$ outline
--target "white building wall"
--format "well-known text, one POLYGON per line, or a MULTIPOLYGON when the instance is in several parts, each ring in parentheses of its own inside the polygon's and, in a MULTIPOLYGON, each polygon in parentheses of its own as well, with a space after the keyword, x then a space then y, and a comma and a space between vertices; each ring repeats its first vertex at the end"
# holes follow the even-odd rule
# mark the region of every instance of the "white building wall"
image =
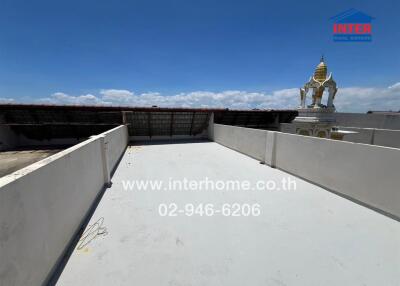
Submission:
POLYGON ((229 148, 233 149, 261 161, 265 161, 265 152, 267 136, 267 131, 263 130, 231 126, 218 124, 214 124, 213 133, 214 141, 229 148))
POLYGON ((376 145, 396 148, 400 148, 400 130, 381 129, 369 128, 344 127, 343 127, 339 127, 340 130, 354 131, 358 133, 354 134, 349 134, 344 136, 343 141, 376 145))
POLYGON ((376 129, 372 128, 366 128, 348 127, 344 127, 338 126, 339 130, 349 131, 353 131, 357 133, 352 134, 348 134, 344 135, 343 140, 344 141, 357 143, 372 144, 373 144, 374 130, 376 129))
POLYGON ((128 143, 129 137, 128 133, 128 129, 124 126, 118 126, 106 132, 102 133, 105 137, 105 141, 107 153, 108 163, 108 170, 111 172, 118 162, 120 158, 128 143))
POLYGON ((331 140, 305 136, 279 133, 277 138, 276 151, 276 164, 278 168, 306 179, 324 187, 359 201, 370 206, 400 218, 400 178, 399 174, 400 160, 400 150, 392 148, 331 140))
POLYGON ((348 197, 400 219, 400 178, 399 174, 400 166, 400 149, 346 142, 284 133, 272 131, 264 131, 238 127, 214 124, 214 132, 215 142, 262 161, 265 160, 266 164, 283 170, 348 197), (264 147, 262 152, 260 147, 264 147))
POLYGON ((387 147, 400 148, 400 130, 391 130, 379 129, 375 129, 374 134, 374 140, 373 138, 374 145, 387 146, 387 147))
POLYGON ((66 248, 88 213, 92 205, 106 184, 104 170, 109 171, 104 166, 104 154, 110 158, 110 168, 117 162, 116 157, 124 152, 127 141, 121 140, 125 138, 127 126, 121 126, 109 132, 105 135, 95 136, 81 143, 31 165, 7 176, 0 178, 0 285, 41 285, 48 278, 57 262, 62 256, 66 248), (105 149, 104 138, 107 138, 109 152, 105 149))
POLYGON ((400 114, 389 114, 369 113, 371 114, 363 113, 346 113, 336 112, 335 114, 336 124, 339 126, 353 127, 370 128, 400 130, 400 114))

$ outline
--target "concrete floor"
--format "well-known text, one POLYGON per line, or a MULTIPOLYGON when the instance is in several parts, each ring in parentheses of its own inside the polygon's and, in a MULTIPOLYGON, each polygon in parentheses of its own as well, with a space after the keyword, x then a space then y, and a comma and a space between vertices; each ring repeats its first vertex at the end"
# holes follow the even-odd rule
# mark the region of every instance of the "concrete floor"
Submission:
POLYGON ((58 281, 58 285, 400 285, 400 223, 309 183, 291 176, 297 183, 297 191, 133 191, 123 190, 122 180, 155 179, 167 181, 170 177, 175 178, 228 180, 233 179, 256 181, 270 179, 279 180, 290 175, 266 166, 253 159, 212 142, 203 143, 135 146, 128 148, 113 177, 113 186, 107 190, 88 224, 95 226, 85 246, 75 249, 58 281), (263 211, 259 217, 226 217, 219 215, 208 217, 193 216, 161 217, 158 213, 158 204, 174 202, 180 206, 189 203, 212 203, 219 206, 225 203, 259 203, 263 211))
POLYGON ((4 151, 0 152, 0 177, 7 175, 36 162, 54 154, 62 150, 63 149, 48 149, 38 150, 31 149, 27 150, 4 151))

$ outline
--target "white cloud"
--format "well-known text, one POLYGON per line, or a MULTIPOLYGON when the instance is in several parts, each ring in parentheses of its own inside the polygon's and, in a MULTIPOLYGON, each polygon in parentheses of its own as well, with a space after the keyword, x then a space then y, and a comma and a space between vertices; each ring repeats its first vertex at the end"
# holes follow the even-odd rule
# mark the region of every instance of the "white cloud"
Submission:
POLYGON ((198 91, 163 96, 162 94, 156 92, 144 93, 136 95, 132 92, 125 90, 101 90, 102 100, 109 100, 116 104, 123 103, 135 106, 149 106, 156 105, 162 107, 209 107, 241 109, 262 108, 293 108, 297 106, 297 97, 298 89, 286 89, 269 94, 265 93, 230 90, 220 92, 198 91))
POLYGON ((134 93, 128 90, 108 89, 106 90, 101 90, 100 93, 103 97, 104 100, 107 100, 121 102, 128 102, 131 100, 132 100, 134 93))
POLYGON ((4 103, 2 104, 7 103, 14 103, 14 99, 10 98, 4 98, 0 97, 0 103, 4 103))
POLYGON ((389 85, 389 89, 393 89, 400 90, 400 82, 394 84, 390 86, 389 85))
POLYGON ((53 93, 50 97, 44 98, 39 99, 39 101, 43 103, 58 104, 79 105, 108 105, 112 104, 111 102, 107 102, 102 100, 94 95, 90 94, 81 95, 77 96, 73 96, 60 92, 55 92, 57 93, 53 93))
MULTIPOLYGON (((129 90, 117 89, 106 89, 100 90, 98 95, 89 94, 74 96, 59 92, 53 94, 49 97, 40 99, 40 103, 65 104, 100 105, 123 105, 147 107, 155 105, 162 107, 189 107, 212 108, 249 109, 257 108, 260 109, 289 109, 296 108, 299 104, 299 88, 288 88, 274 91, 270 93, 258 92, 251 92, 236 90, 228 90, 219 92, 203 91, 197 91, 172 95, 163 95, 157 92, 152 92, 137 94, 129 90)), ((392 85, 386 88, 356 87, 350 87, 340 88, 335 99, 335 104, 338 111, 347 112, 365 112, 369 110, 400 110, 400 82, 392 85)), ((307 96, 311 97, 311 93, 307 96)))
POLYGON ((370 110, 385 110, 400 111, 400 83, 397 83, 387 88, 373 88, 353 87, 343 88, 339 90, 335 99, 335 104, 338 111, 364 112, 370 110))

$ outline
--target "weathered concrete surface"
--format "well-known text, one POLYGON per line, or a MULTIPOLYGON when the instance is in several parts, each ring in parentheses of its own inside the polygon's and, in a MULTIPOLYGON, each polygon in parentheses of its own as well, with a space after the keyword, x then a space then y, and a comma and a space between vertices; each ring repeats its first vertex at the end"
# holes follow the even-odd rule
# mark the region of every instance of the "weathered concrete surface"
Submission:
POLYGON ((37 161, 41 160, 58 152, 63 149, 45 149, 43 150, 26 150, 8 151, 0 152, 0 178, 22 168, 27 166, 37 161))
POLYGON ((212 142, 201 143, 135 146, 128 148, 112 180, 114 185, 107 191, 92 217, 90 224, 98 227, 88 244, 79 250, 75 249, 59 280, 57 285, 380 285, 400 285, 400 226, 398 222, 297 178, 297 191, 159 191, 151 190, 143 191, 123 190, 122 180, 138 180, 157 179, 166 182, 171 178, 203 179, 207 177, 211 180, 248 180, 252 182, 271 179, 279 181, 289 176, 281 171, 262 165, 256 160, 212 142), (218 215, 211 217, 192 216, 162 217, 158 214, 158 204, 174 202, 180 206, 185 204, 212 203, 219 206, 224 203, 260 203, 263 213, 257 217, 225 217, 218 215))

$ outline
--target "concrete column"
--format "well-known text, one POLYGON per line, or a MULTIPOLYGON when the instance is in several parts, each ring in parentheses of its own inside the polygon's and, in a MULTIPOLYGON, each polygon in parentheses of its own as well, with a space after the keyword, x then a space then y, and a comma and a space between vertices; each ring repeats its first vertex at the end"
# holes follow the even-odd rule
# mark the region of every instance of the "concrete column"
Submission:
POLYGON ((277 167, 276 166, 276 150, 277 132, 275 131, 268 131, 267 136, 266 144, 265 163, 266 164, 273 168, 277 167))
POLYGON ((214 141, 214 113, 211 113, 208 124, 207 133, 208 139, 212 141, 214 141))
POLYGON ((107 143, 105 140, 105 135, 95 135, 97 136, 92 136, 89 138, 98 138, 100 142, 100 144, 101 154, 103 171, 104 183, 107 187, 110 187, 111 185, 110 169, 109 168, 107 153, 107 143))
POLYGON ((370 143, 371 145, 375 145, 375 130, 377 129, 373 128, 375 129, 372 129, 371 139, 370 143))

